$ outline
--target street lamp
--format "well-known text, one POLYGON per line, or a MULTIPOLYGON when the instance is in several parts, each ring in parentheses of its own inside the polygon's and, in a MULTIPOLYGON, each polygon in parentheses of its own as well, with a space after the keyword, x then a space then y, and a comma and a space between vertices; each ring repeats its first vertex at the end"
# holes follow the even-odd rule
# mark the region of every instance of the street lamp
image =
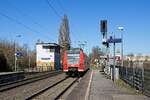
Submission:
POLYGON ((121 40, 122 38, 121 47, 121 59, 122 57, 121 64, 122 68, 124 66, 123 63, 123 35, 124 27, 118 27, 118 30, 122 31, 121 32, 121 40))
MULTIPOLYGON (((14 53, 15 57, 15 73, 17 70, 17 59, 16 46, 16 38, 15 41, 15 55, 14 53)), ((15 36, 18 37, 18 38, 22 36, 20 35, 15 36)))

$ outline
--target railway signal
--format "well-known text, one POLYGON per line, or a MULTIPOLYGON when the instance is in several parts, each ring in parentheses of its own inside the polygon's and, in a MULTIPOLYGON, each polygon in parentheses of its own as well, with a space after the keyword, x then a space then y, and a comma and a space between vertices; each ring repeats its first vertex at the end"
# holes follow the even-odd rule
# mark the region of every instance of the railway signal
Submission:
POLYGON ((102 36, 103 34, 102 44, 106 46, 108 48, 109 47, 109 43, 107 41, 107 20, 101 20, 101 25, 100 23, 101 30, 102 36))
POLYGON ((103 33, 107 32, 107 20, 101 20, 101 32, 103 33))
MULTIPOLYGON (((102 43, 104 46, 105 49, 106 47, 106 51, 105 56, 108 56, 109 55, 109 44, 107 40, 108 35, 107 37, 108 33, 107 35, 107 20, 101 20, 100 23, 100 29, 102 30, 100 30, 102 34, 102 43)), ((108 72, 109 67, 108 69, 109 65, 108 67, 109 60, 107 60, 106 63, 106 67, 105 67, 107 75, 108 73, 109 75, 109 70, 108 72)), ((109 58, 110 57, 108 57, 108 58, 109 58)))

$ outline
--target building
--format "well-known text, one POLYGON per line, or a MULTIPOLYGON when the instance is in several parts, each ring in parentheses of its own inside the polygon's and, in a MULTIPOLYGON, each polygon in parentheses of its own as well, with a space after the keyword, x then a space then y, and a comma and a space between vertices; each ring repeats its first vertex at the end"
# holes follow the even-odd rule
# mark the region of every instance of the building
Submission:
POLYGON ((141 62, 146 61, 150 61, 150 55, 146 55, 143 54, 139 55, 129 55, 125 56, 125 60, 127 60, 132 61, 130 60, 135 61, 140 61, 141 62))
POLYGON ((150 69, 150 55, 148 55, 140 54, 136 55, 131 54, 124 57, 124 66, 129 67, 134 67, 135 68, 136 67, 141 68, 145 67, 143 68, 150 69))
POLYGON ((54 43, 37 43, 36 46, 36 65, 38 70, 40 71, 44 71, 57 70, 61 69, 60 58, 60 46, 58 44, 54 43))

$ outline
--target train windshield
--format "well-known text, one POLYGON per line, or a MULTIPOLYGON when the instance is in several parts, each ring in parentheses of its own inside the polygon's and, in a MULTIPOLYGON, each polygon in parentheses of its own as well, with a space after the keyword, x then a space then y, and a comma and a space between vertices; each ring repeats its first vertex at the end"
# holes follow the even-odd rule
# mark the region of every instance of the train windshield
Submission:
POLYGON ((71 52, 73 51, 69 51, 67 52, 68 64, 78 64, 79 62, 79 58, 80 54, 79 56, 80 52, 81 51, 77 51, 71 52))

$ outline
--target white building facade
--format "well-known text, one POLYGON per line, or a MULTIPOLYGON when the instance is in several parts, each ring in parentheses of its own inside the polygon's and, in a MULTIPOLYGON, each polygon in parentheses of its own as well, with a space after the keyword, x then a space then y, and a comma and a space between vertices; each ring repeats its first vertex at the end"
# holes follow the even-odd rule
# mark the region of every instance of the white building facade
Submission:
POLYGON ((58 44, 54 43, 37 43, 36 46, 36 63, 37 69, 44 71, 46 71, 60 69, 61 65, 60 67, 60 46, 58 44))

